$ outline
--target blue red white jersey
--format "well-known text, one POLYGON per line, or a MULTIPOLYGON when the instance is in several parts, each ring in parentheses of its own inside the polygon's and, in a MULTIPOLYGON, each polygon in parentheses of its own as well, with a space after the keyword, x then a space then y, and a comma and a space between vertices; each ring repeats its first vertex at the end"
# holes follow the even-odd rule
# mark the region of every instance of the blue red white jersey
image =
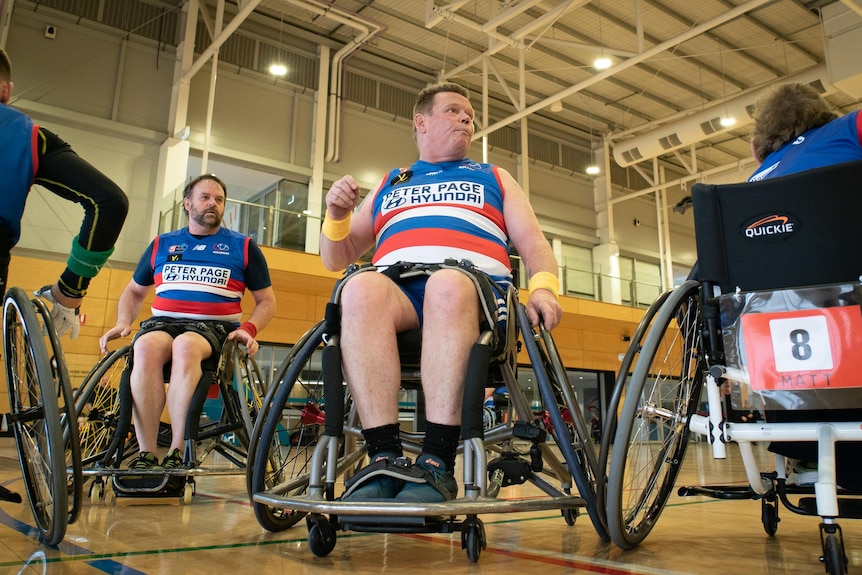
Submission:
POLYGON ((509 261, 508 237, 503 215, 504 190, 495 166, 465 159, 457 161, 436 163, 418 161, 408 168, 392 170, 374 193, 372 200, 373 223, 377 246, 372 261, 376 266, 387 266, 398 262, 441 263, 446 259, 467 260, 499 282, 511 282, 512 272, 509 261))
POLYGON ((38 169, 38 126, 24 114, 6 105, 0 104, 0 153, 0 197, 4 198, 0 206, 0 224, 9 231, 16 244, 20 237, 20 225, 28 195, 38 169))
POLYGON ((816 168, 848 162, 862 159, 862 117, 857 110, 851 113, 833 120, 824 125, 806 132, 793 141, 786 144, 780 149, 768 155, 748 181, 757 181, 768 178, 772 178, 816 168))
POLYGON ((249 259, 250 238, 222 227, 213 235, 195 237, 185 228, 160 235, 152 242, 148 260, 142 260, 135 272, 134 280, 141 285, 155 284, 155 296, 152 306, 152 315, 189 319, 217 320, 239 322, 242 314, 241 299, 246 288, 246 270, 249 259), (149 281, 148 272, 152 274, 153 281, 149 281))

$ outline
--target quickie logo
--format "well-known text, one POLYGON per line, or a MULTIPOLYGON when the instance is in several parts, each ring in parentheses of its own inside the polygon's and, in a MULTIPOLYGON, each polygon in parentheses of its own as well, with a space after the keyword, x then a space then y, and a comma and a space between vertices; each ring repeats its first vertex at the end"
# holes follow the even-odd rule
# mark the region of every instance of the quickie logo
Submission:
POLYGON ((790 215, 771 214, 767 216, 760 216, 743 224, 743 232, 746 237, 753 240, 766 242, 782 240, 797 232, 800 224, 797 219, 790 215))

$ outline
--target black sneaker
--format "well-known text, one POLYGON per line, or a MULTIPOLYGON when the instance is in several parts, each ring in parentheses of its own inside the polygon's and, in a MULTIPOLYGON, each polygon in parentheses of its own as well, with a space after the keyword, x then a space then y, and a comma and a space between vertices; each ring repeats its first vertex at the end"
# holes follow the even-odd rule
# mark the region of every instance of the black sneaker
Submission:
POLYGON ((162 460, 161 467, 167 470, 179 469, 184 467, 184 462, 181 451, 177 448, 173 449, 175 450, 170 451, 166 457, 162 460))
POLYGON ((425 471, 426 483, 417 483, 407 482, 395 498, 396 501, 414 503, 434 503, 448 501, 453 499, 457 496, 458 486, 452 470, 447 469, 445 463, 437 456, 423 453, 418 457, 415 466, 425 471))
MULTIPOLYGON (((343 501, 372 501, 391 500, 398 494, 404 484, 404 481, 388 475, 381 475, 367 481, 348 495, 344 497, 343 501)), ((385 459, 393 463, 399 456, 394 453, 381 452, 372 459, 371 463, 375 463, 385 459)))
POLYGON ((151 452, 140 452, 138 456, 133 460, 130 463, 128 468, 132 470, 146 470, 161 469, 161 468, 155 455, 151 452))

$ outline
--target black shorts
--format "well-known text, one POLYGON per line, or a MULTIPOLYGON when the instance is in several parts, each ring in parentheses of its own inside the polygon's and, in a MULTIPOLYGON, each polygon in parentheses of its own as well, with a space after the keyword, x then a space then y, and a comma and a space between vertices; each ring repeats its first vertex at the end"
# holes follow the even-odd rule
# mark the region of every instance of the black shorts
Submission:
POLYGON ((217 366, 222 347, 228 335, 238 327, 237 323, 217 320, 196 320, 173 318, 161 316, 156 316, 141 322, 139 331, 132 340, 132 349, 137 338, 146 333, 157 331, 164 331, 174 338, 185 332, 194 332, 205 338, 210 344, 212 351, 211 356, 203 361, 204 372, 217 366))

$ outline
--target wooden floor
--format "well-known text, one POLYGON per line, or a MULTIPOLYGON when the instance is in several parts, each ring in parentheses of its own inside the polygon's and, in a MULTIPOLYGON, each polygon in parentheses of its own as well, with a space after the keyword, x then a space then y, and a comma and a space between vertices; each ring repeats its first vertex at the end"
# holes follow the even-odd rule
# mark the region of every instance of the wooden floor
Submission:
MULTIPOLYGON (((243 477, 201 477, 195 499, 189 506, 166 500, 121 499, 113 506, 86 504, 79 520, 69 526, 65 540, 55 549, 40 544, 34 534, 32 515, 27 504, 0 503, 0 574, 12 573, 157 575, 179 573, 187 575, 222 573, 228 574, 291 575, 333 573, 456 574, 569 573, 738 575, 743 574, 819 574, 825 571, 818 561, 820 550, 817 518, 797 516, 783 509, 776 538, 767 537, 760 523, 760 502, 671 497, 655 529, 640 547, 626 552, 601 541, 585 515, 569 527, 558 512, 482 516, 489 544, 476 564, 470 564, 457 536, 441 535, 339 533, 336 548, 328 558, 317 558, 308 550, 304 523, 281 533, 268 533, 258 525, 246 497, 243 477)), ((735 453, 729 460, 713 461, 702 444, 690 445, 681 482, 687 484, 744 482, 742 465, 735 453)), ((850 573, 862 573, 862 531, 858 522, 842 521, 850 573)), ((23 494, 20 472, 11 449, 0 449, 0 483, 23 494)), ((526 490, 519 496, 539 496, 526 490)))

